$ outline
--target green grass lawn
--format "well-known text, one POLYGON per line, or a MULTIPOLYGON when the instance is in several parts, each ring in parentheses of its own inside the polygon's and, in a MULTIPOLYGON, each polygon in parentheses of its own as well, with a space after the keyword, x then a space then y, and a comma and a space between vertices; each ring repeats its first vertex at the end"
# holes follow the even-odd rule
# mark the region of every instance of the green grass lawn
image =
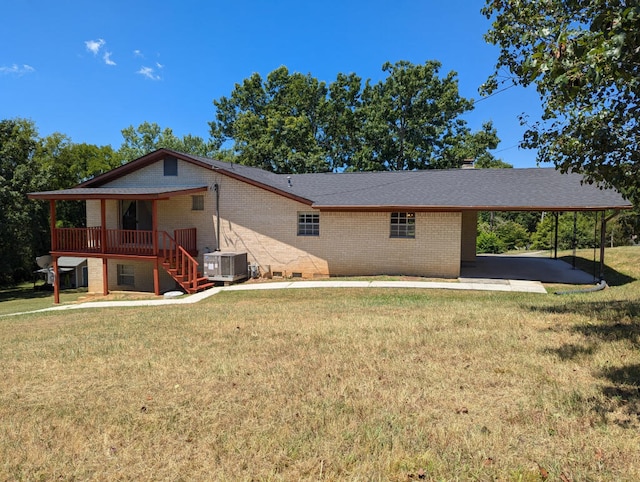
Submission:
MULTIPOLYGON (((640 248, 617 248, 607 250, 607 267, 621 277, 603 292, 559 296, 517 293, 433 290, 341 289, 224 292, 195 305, 51 312, 0 318, 0 480, 485 480, 528 481, 557 480, 640 480, 640 374, 640 248)), ((0 305, 17 302, 4 297, 0 305)))
MULTIPOLYGON (((54 306, 53 299, 53 290, 45 288, 40 281, 37 285, 30 283, 26 283, 12 288, 0 289, 0 315, 25 312, 38 310, 54 306)), ((75 302, 87 293, 86 288, 76 289, 62 290, 60 302, 63 304, 75 302)))

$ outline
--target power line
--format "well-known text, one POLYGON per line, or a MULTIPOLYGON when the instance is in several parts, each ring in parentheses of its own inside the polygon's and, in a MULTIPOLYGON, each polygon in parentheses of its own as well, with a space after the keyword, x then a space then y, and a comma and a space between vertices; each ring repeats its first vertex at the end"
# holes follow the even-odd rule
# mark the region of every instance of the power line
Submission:
POLYGON ((496 91, 489 95, 473 101, 474 105, 480 102, 488 99, 509 89, 515 87, 515 83, 510 85, 497 91, 496 91))

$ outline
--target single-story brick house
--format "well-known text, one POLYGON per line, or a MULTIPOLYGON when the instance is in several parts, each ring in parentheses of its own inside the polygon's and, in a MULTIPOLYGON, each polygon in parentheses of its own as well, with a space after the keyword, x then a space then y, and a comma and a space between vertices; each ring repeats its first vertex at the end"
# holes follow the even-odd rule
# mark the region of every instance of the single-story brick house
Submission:
POLYGON ((111 290, 127 289, 159 293, 175 288, 177 282, 190 293, 211 285, 200 275, 204 253, 212 251, 247 253, 247 259, 263 275, 309 278, 323 276, 396 274, 448 278, 458 278, 462 262, 474 262, 478 211, 598 211, 628 209, 632 206, 615 191, 586 184, 578 174, 562 174, 553 169, 462 169, 386 172, 328 173, 282 175, 241 165, 160 149, 67 190, 31 193, 30 198, 51 201, 52 257, 77 256, 88 257, 89 291, 107 293, 111 290), (55 228, 55 201, 73 199, 87 202, 87 228, 55 228))

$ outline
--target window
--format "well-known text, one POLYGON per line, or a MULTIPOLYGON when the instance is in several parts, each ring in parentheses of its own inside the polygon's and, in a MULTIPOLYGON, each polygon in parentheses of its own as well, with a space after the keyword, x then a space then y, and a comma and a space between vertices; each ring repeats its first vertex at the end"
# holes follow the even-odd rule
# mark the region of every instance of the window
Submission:
POLYGON ((131 265, 125 265, 117 264, 117 284, 123 286, 135 286, 134 271, 134 267, 131 265))
POLYGON ((298 213, 298 236, 319 236, 319 213, 298 213))
POLYGON ((399 212, 391 213, 390 236, 392 238, 415 238, 415 213, 399 212))
POLYGON ((195 195, 193 196, 192 197, 192 210, 195 211, 203 211, 204 209, 204 195, 195 195))
POLYGON ((178 175, 178 171, 177 158, 173 157, 166 157, 164 160, 164 176, 176 176, 178 175))

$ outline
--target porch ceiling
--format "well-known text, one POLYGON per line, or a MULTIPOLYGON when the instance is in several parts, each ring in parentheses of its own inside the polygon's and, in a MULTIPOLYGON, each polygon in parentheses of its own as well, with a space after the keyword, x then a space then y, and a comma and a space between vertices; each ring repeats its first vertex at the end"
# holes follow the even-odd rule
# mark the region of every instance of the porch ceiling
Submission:
POLYGON ((84 200, 107 199, 118 199, 159 200, 168 199, 175 196, 192 194, 200 192, 204 192, 208 190, 208 185, 202 186, 187 186, 124 188, 74 188, 62 190, 37 192, 28 194, 29 199, 52 200, 84 200))

